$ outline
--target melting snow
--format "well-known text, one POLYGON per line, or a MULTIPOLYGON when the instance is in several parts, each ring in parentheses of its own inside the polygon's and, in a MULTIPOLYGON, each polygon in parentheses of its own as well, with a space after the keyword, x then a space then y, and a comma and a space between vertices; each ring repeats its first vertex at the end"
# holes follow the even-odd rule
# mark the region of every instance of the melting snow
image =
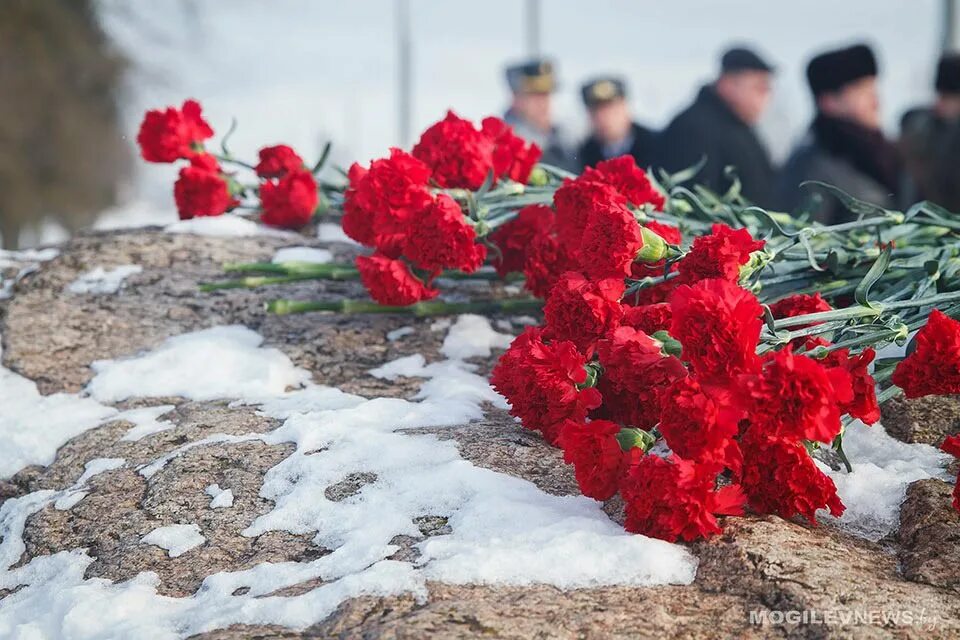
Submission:
POLYGON ((166 226, 165 231, 169 233, 182 233, 205 236, 222 237, 245 237, 261 235, 270 236, 290 237, 296 234, 278 229, 271 228, 248 219, 235 215, 221 215, 212 217, 208 216, 179 221, 166 226))
POLYGON ((388 332, 386 335, 387 340, 392 342, 400 339, 408 335, 415 333, 415 329, 410 326, 405 326, 388 332))
POLYGON ((274 263, 295 262, 308 263, 328 263, 332 261, 333 257, 332 253, 327 249, 308 247, 285 247, 278 250, 271 261, 274 263))
POLYGON ((142 267, 138 265, 123 265, 107 270, 102 267, 98 267, 81 275, 67 287, 70 293, 102 295, 114 294, 118 292, 126 278, 142 272, 142 267))
POLYGON ((117 414, 116 419, 132 422, 135 426, 128 430, 121 440, 128 441, 136 441, 148 436, 174 428, 174 424, 168 421, 158 420, 161 416, 175 409, 174 405, 161 405, 157 406, 130 410, 117 414))
POLYGON ((460 316, 455 324, 450 328, 440 351, 448 358, 454 360, 461 360, 473 357, 490 357, 493 348, 506 349, 515 337, 511 334, 495 332, 485 317, 469 314, 460 316))
POLYGON ((141 539, 143 543, 157 546, 167 550, 169 558, 175 558, 204 543, 206 539, 201 533, 198 524, 175 524, 156 528, 141 539))
POLYGON ((210 507, 214 509, 219 508, 232 507, 234 500, 234 496, 232 490, 228 489, 225 490, 220 488, 218 484, 212 484, 205 489, 205 493, 211 497, 210 507))
POLYGON ((17 272, 10 278, 5 278, 0 274, 0 300, 7 299, 13 295, 13 287, 24 277, 38 270, 41 263, 51 260, 59 255, 59 250, 54 248, 32 249, 20 251, 12 251, 0 250, 0 269, 18 268, 17 272))
POLYGON ((324 222, 317 225, 317 236, 319 240, 327 242, 339 242, 359 246, 359 244, 347 235, 343 230, 340 224, 329 222, 324 222))

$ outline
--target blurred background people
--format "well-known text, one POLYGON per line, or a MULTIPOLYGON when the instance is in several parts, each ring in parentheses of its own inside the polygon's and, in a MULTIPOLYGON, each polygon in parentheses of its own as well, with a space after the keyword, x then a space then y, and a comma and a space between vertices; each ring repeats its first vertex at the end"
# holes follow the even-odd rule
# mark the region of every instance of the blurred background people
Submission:
POLYGON ((556 88, 553 63, 545 59, 533 59, 520 64, 508 66, 506 70, 506 77, 512 96, 511 104, 504 116, 504 120, 514 128, 516 134, 537 144, 543 152, 542 162, 570 170, 577 169, 572 154, 563 141, 558 127, 553 124, 552 103, 552 94, 556 88))
POLYGON ((624 155, 632 155, 639 167, 646 168, 650 166, 653 159, 654 132, 633 121, 627 100, 625 80, 610 76, 594 78, 581 86, 581 96, 588 113, 590 124, 590 133, 581 145, 577 154, 581 169, 609 159, 624 155))
POLYGON ((731 48, 722 55, 719 77, 713 83, 703 86, 693 104, 673 119, 659 137, 654 164, 672 172, 690 167, 706 156, 706 163, 694 181, 720 193, 726 191, 733 182, 725 176, 725 167, 732 166, 741 182, 743 196, 755 204, 768 207, 772 200, 775 173, 767 150, 754 129, 770 102, 773 67, 751 49, 731 48))
POLYGON ((960 212, 960 53, 953 52, 944 55, 938 62, 935 84, 936 96, 933 105, 909 110, 902 119, 900 147, 910 182, 911 192, 907 195, 908 201, 929 199, 954 212, 960 212))
POLYGON ((828 51, 813 58, 807 66, 807 78, 816 106, 816 114, 807 136, 794 151, 784 167, 779 184, 783 207, 791 211, 799 209, 809 211, 816 220, 829 224, 845 221, 853 216, 835 198, 798 187, 803 181, 812 180, 827 182, 862 200, 887 207, 896 206, 901 186, 901 165, 896 147, 885 138, 881 130, 880 109, 877 87, 878 65, 872 49, 863 43, 844 48, 828 51))

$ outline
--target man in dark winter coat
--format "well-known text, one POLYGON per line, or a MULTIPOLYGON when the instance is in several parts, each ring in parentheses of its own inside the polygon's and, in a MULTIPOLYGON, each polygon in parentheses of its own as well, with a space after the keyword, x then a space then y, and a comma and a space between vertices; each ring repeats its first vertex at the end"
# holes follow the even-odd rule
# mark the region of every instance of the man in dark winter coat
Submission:
POLYGON ((632 155, 639 167, 646 169, 651 165, 654 136, 653 132, 633 121, 627 104, 625 83, 622 79, 613 77, 600 77, 585 83, 581 89, 582 98, 589 115, 591 124, 591 134, 580 146, 578 157, 581 167, 595 166, 598 162, 625 155, 632 155))
POLYGON ((758 205, 770 205, 772 198, 775 174, 767 150, 753 129, 767 107, 771 94, 771 75, 774 68, 749 49, 736 48, 728 51, 722 57, 720 75, 714 83, 704 86, 691 106, 677 116, 660 136, 653 164, 673 172, 692 166, 706 156, 706 163, 695 181, 719 193, 726 191, 732 183, 725 175, 725 167, 732 166, 740 180, 744 197, 758 205))
POLYGON ((938 64, 935 86, 937 97, 932 107, 913 109, 902 117, 900 147, 911 182, 910 200, 928 199, 954 212, 960 212, 960 52, 943 55, 938 64))
POLYGON ((877 78, 878 68, 874 54, 868 46, 860 44, 843 49, 826 52, 812 59, 807 68, 807 78, 815 100, 817 112, 807 136, 794 151, 784 168, 778 187, 782 207, 791 211, 809 211, 814 219, 827 224, 834 224, 850 220, 854 216, 834 197, 798 187, 803 181, 816 180, 831 184, 859 199, 886 207, 897 206, 902 177, 897 149, 881 133, 877 78))

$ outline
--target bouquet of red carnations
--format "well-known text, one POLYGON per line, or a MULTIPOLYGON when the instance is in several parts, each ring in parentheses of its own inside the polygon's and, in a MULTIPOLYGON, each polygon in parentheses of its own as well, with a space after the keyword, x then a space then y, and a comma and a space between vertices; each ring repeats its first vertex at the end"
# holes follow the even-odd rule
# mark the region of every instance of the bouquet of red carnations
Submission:
MULTIPOLYGON (((960 301, 960 219, 932 204, 920 203, 905 213, 878 208, 820 184, 851 209, 853 220, 829 227, 751 206, 740 197, 736 182, 726 195, 684 185, 696 171, 653 179, 628 156, 602 162, 578 176, 538 163, 540 150, 517 137, 500 119, 488 118, 479 127, 451 113, 426 131, 410 153, 397 149, 366 167, 352 165, 344 189, 328 189, 347 235, 373 250, 351 265, 234 265, 231 270, 280 273, 210 286, 253 286, 300 279, 359 277, 377 303, 273 301, 273 311, 401 312, 419 314, 514 310, 541 306, 538 299, 447 302, 439 298, 438 277, 522 276, 525 288, 543 301, 543 326, 527 329, 503 355, 492 376, 493 386, 510 402, 512 414, 563 450, 585 495, 604 501, 621 494, 628 530, 669 540, 705 538, 720 531, 717 516, 751 512, 815 520, 816 511, 844 512, 833 481, 818 468, 810 454, 831 446, 844 463, 843 431, 852 420, 876 423, 881 402, 903 392, 908 397, 960 392, 960 301), (910 356, 875 360, 877 346, 906 343, 912 335, 910 356)), ((265 181, 256 188, 236 186, 201 148, 210 133, 193 102, 182 109, 148 114, 139 138, 147 160, 189 159, 175 190, 181 215, 218 215, 238 197, 259 198, 264 221, 307 221, 322 189, 288 146, 264 148, 255 172, 265 181), (204 205, 181 206, 180 191, 193 193, 193 172, 204 172, 204 184, 220 180, 217 196, 192 199, 204 205)), ((944 442, 943 450, 960 456, 960 435, 944 442)))

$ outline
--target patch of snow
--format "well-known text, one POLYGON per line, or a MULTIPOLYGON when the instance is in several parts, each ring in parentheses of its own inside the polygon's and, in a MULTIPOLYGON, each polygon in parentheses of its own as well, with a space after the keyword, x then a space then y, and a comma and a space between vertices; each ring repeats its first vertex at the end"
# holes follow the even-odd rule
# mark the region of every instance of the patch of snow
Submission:
POLYGON ((54 503, 54 508, 62 511, 70 509, 80 502, 85 497, 90 493, 85 490, 79 490, 68 494, 67 494, 57 499, 54 503))
POLYGON ((497 332, 492 328, 488 319, 482 316, 470 314, 465 314, 460 316, 450 329, 444 341, 440 351, 448 358, 454 360, 461 360, 473 357, 490 357, 493 348, 506 349, 514 339, 514 335, 497 332))
POLYGON ((235 215, 222 215, 218 216, 206 216, 185 220, 181 220, 166 226, 164 230, 169 233, 183 233, 195 235, 217 237, 236 237, 267 236, 290 237, 297 235, 290 232, 265 226, 254 221, 235 215))
POLYGON ((534 326, 540 323, 535 317, 531 316, 518 316, 511 319, 512 324, 519 326, 534 326))
POLYGON ((320 248, 308 247, 285 247, 278 250, 272 259, 272 263, 296 262, 322 264, 332 262, 333 255, 329 250, 320 248))
POLYGON ((431 323, 430 327, 431 331, 438 332, 445 331, 451 327, 453 323, 449 318, 441 318, 431 323))
POLYGON ((951 479, 944 468, 950 463, 950 456, 927 444, 907 444, 889 436, 879 423, 869 427, 857 420, 847 428, 843 440, 844 451, 854 470, 848 474, 844 469, 834 471, 818 462, 821 468, 833 479, 846 510, 840 518, 825 517, 851 533, 872 540, 878 540, 894 530, 898 526, 900 507, 904 499, 908 485, 917 480, 928 478, 951 479))
POLYGON ((415 329, 410 326, 405 326, 388 332, 386 335, 387 340, 393 342, 398 340, 408 335, 415 333, 415 329))
POLYGON ((9 299, 13 294, 13 287, 24 277, 39 270, 41 263, 51 260, 59 255, 59 250, 54 248, 46 248, 44 249, 30 249, 19 251, 0 250, 0 269, 18 268, 18 272, 11 277, 5 278, 0 274, 0 300, 9 299))
POLYGON ((322 222, 317 225, 317 238, 322 241, 329 242, 337 242, 360 246, 355 240, 346 235, 340 224, 329 222, 322 222))
POLYGON ((210 508, 214 509, 219 508, 231 507, 234 502, 234 496, 232 490, 228 489, 225 490, 220 488, 218 484, 212 484, 205 489, 205 493, 211 497, 210 508))
POLYGON ((122 265, 108 270, 103 267, 98 267, 81 275, 66 287, 71 293, 80 294, 107 295, 118 293, 124 281, 128 277, 142 272, 142 267, 138 265, 122 265))
POLYGON ((134 424, 120 440, 126 441, 137 441, 145 437, 171 429, 177 426, 168 421, 159 420, 159 417, 175 409, 174 405, 161 405, 153 407, 147 407, 125 411, 117 415, 115 419, 128 421, 134 424))
POLYGON ((395 380, 400 377, 416 377, 422 375, 426 362, 424 356, 420 354, 414 354, 393 360, 369 371, 369 374, 380 379, 391 380, 395 380))
POLYGON ((126 461, 121 458, 97 458, 86 463, 84 472, 78 480, 61 494, 54 502, 54 507, 58 510, 69 510, 87 496, 89 491, 85 490, 87 482, 94 476, 104 472, 122 467, 126 461))
POLYGON ((157 546, 167 551, 170 558, 175 558, 204 543, 206 539, 201 533, 198 524, 176 524, 155 528, 141 539, 141 543, 157 546))
POLYGON ((197 400, 209 400, 227 398, 253 399, 281 395, 287 388, 300 386, 310 379, 309 372, 295 367, 281 351, 271 348, 259 348, 263 340, 259 334, 243 326, 235 325, 207 329, 170 338, 153 351, 129 359, 96 361, 91 366, 96 374, 87 387, 87 391, 100 402, 115 402, 134 397, 153 397, 176 396, 197 400))

